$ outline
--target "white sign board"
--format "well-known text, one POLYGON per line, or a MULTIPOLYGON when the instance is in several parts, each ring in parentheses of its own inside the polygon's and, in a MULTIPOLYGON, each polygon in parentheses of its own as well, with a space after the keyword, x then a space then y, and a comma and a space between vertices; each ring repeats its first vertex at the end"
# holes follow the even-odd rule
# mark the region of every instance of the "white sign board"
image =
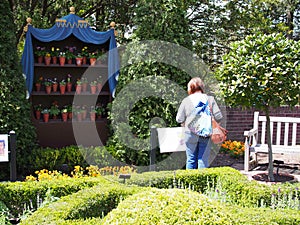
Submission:
POLYGON ((185 151, 186 149, 184 137, 184 127, 172 127, 168 128, 157 128, 158 135, 158 139, 160 151, 161 153, 174 152, 178 152, 185 151))
POLYGON ((8 135, 2 134, 0 134, 0 162, 7 162, 9 161, 8 156, 8 135))

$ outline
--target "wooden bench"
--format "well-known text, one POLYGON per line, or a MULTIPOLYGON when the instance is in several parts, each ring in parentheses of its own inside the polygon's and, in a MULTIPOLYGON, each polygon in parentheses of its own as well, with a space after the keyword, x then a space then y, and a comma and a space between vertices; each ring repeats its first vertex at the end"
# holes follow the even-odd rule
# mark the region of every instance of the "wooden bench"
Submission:
MULTIPOLYGON (((272 153, 279 153, 283 154, 288 153, 300 153, 300 146, 299 133, 297 137, 297 128, 299 132, 300 122, 300 118, 292 117, 278 117, 270 116, 270 127, 271 133, 272 153)), ((257 164, 257 153, 268 153, 268 148, 266 136, 267 136, 266 121, 266 116, 259 116, 259 112, 254 112, 254 117, 253 128, 248 131, 244 131, 245 143, 245 155, 244 170, 248 172, 250 168, 257 164)))

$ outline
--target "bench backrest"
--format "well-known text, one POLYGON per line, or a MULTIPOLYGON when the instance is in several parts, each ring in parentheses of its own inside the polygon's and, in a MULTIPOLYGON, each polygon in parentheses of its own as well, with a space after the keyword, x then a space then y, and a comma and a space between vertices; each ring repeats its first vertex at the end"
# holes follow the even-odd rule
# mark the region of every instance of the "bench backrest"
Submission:
MULTIPOLYGON (((300 118, 292 117, 280 117, 270 116, 270 125, 272 144, 275 145, 292 146, 299 145, 300 143, 300 118)), ((254 117, 254 128, 258 128, 260 135, 260 143, 262 144, 266 144, 267 142, 266 135, 267 137, 267 130, 266 123, 267 121, 266 116, 259 116, 259 112, 255 112, 254 117)))

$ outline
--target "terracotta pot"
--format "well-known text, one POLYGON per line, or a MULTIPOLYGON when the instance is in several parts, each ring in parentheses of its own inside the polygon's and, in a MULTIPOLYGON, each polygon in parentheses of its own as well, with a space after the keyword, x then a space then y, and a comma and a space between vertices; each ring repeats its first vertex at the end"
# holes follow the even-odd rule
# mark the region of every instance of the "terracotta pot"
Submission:
POLYGON ((87 91, 87 83, 83 83, 82 86, 82 91, 85 92, 87 91))
POLYGON ((36 83, 35 85, 37 93, 38 92, 41 90, 41 84, 40 83, 36 83))
POLYGON ((102 115, 101 114, 97 114, 97 118, 100 119, 102 118, 102 115))
POLYGON ((48 65, 46 66, 50 65, 51 61, 51 57, 46 57, 45 55, 44 59, 45 61, 45 65, 48 65))
POLYGON ((36 110, 35 113, 36 119, 39 120, 40 120, 41 116, 41 111, 40 110, 36 110))
POLYGON ((54 83, 52 84, 53 92, 57 92, 58 88, 58 83, 54 83))
POLYGON ((68 113, 66 112, 64 113, 62 113, 62 118, 63 122, 67 122, 68 117, 68 113))
POLYGON ((60 92, 61 94, 65 94, 66 86, 67 85, 60 85, 60 92))
POLYGON ((82 62, 82 64, 86 65, 87 63, 87 57, 85 56, 81 59, 83 59, 82 62))
POLYGON ((43 56, 38 56, 37 58, 37 62, 40 64, 43 63, 43 56))
POLYGON ((96 63, 96 58, 90 58, 90 65, 94 66, 96 63))
POLYGON ((44 113, 43 115, 43 119, 46 124, 49 120, 49 113, 44 113))
POLYGON ((81 66, 82 64, 83 59, 81 58, 76 58, 76 64, 77 66, 81 66))
POLYGON ((76 85, 76 94, 81 94, 82 86, 83 85, 76 85))
POLYGON ((55 56, 52 57, 52 62, 53 64, 57 64, 57 57, 55 56))
POLYGON ((71 121, 73 117, 73 113, 72 112, 68 112, 68 117, 71 121))
POLYGON ((71 92, 72 90, 72 83, 67 83, 67 92, 71 92))
POLYGON ((48 94, 52 93, 51 92, 52 87, 51 86, 47 86, 45 87, 46 89, 46 93, 48 94))
POLYGON ((97 86, 93 85, 90 86, 91 90, 91 94, 96 94, 97 88, 97 86))
POLYGON ((72 64, 72 59, 67 59, 67 63, 70 64, 72 64))
POLYGON ((83 110, 82 113, 82 119, 85 120, 87 116, 87 110, 83 110))
POLYGON ((52 117, 55 121, 57 119, 57 115, 53 115, 52 117))
POLYGON ((97 88, 98 92, 101 92, 102 86, 102 84, 101 83, 97 83, 97 88))
POLYGON ((59 60, 60 66, 64 66, 65 64, 66 58, 64 57, 59 57, 59 60))
POLYGON ((91 121, 95 121, 96 119, 96 113, 94 112, 90 112, 90 119, 91 121))
POLYGON ((77 113, 77 119, 78 121, 82 121, 82 113, 77 113))

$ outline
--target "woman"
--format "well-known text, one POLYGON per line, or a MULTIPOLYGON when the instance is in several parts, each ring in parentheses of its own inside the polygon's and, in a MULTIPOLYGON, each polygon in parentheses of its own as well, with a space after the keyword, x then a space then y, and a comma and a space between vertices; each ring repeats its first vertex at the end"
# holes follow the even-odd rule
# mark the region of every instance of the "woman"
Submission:
POLYGON ((194 110, 201 100, 204 104, 208 101, 213 113, 217 120, 222 119, 222 115, 220 111, 213 98, 207 96, 204 92, 204 84, 199 77, 194 77, 189 81, 188 86, 188 96, 182 101, 180 106, 176 117, 176 121, 185 127, 185 133, 186 153, 187 157, 186 168, 189 169, 196 169, 205 168, 209 166, 209 162, 210 150, 211 146, 210 137, 202 137, 192 133, 188 127, 188 125, 192 120, 194 118, 193 113, 194 110))

